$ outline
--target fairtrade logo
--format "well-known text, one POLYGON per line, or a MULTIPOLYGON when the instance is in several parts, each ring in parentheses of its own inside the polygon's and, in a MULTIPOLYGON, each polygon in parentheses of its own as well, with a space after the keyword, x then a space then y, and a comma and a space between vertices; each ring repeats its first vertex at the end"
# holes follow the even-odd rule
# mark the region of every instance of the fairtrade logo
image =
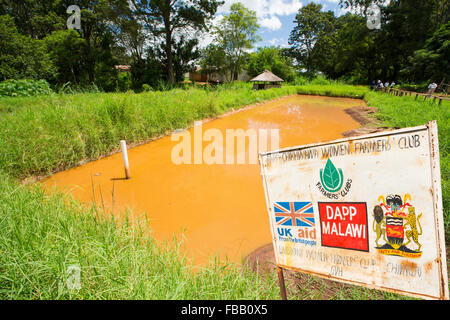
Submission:
POLYGON ((327 191, 332 193, 337 192, 342 188, 344 180, 343 173, 342 169, 337 169, 334 165, 330 159, 326 162, 325 168, 320 170, 320 178, 323 188, 327 191))

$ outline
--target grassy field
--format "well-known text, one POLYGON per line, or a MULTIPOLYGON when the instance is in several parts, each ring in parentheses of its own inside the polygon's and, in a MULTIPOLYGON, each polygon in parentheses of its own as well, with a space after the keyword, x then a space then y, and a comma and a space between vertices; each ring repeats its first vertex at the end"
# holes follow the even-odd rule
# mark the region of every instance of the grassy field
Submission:
POLYGON ((84 207, 78 202, 61 194, 46 195, 37 187, 25 187, 1 178, 0 183, 0 298, 5 299, 273 299, 278 297, 278 290, 273 279, 262 280, 257 274, 228 265, 216 263, 194 275, 192 269, 187 265, 179 251, 180 244, 176 241, 170 244, 158 244, 153 241, 145 222, 131 227, 127 220, 118 225, 113 219, 103 217, 93 209, 84 207), (77 290, 69 290, 65 284, 70 275, 65 272, 70 265, 77 265, 81 267, 81 288, 77 290))
MULTIPOLYGON (((96 159, 118 148, 119 140, 124 139, 132 143, 140 143, 173 130, 190 126, 195 120, 218 115, 238 107, 296 93, 362 98, 380 111, 377 115, 385 126, 398 127, 419 125, 433 119, 438 120, 443 184, 446 230, 450 230, 449 215, 449 124, 448 102, 438 106, 428 102, 418 102, 408 97, 397 97, 371 92, 367 88, 334 84, 313 84, 254 92, 248 84, 239 84, 228 88, 175 90, 164 92, 102 94, 53 95, 28 98, 0 98, 0 298, 7 299, 257 299, 276 299, 280 297, 276 279, 271 276, 262 278, 244 268, 219 261, 212 261, 211 265, 195 273, 173 246, 157 244, 151 238, 151 227, 143 220, 137 228, 125 220, 120 223, 62 194, 45 194, 38 187, 19 184, 20 180, 73 167, 84 161, 96 159), (68 291, 65 285, 68 276, 66 272, 69 265, 80 265, 82 286, 80 290, 68 291)), ((400 298, 393 295, 353 287, 335 293, 331 298, 342 299, 400 298)), ((290 297, 303 298, 321 298, 313 284, 310 290, 304 288, 290 293, 290 297)), ((321 284, 321 280, 311 279, 310 283, 321 284)))

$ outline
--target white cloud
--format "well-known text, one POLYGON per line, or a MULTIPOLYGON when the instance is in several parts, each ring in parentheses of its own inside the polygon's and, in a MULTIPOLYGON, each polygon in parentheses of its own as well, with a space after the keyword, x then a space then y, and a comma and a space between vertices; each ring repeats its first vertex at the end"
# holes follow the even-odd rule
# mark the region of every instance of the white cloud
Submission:
POLYGON ((282 27, 282 23, 281 22, 277 16, 268 16, 268 17, 260 19, 259 20, 259 25, 260 23, 261 27, 265 27, 271 30, 278 30, 282 27))
POLYGON ((302 3, 298 0, 292 0, 288 1, 280 0, 272 0, 268 1, 269 5, 268 9, 270 14, 273 14, 281 16, 289 15, 297 13, 300 8, 302 7, 302 3))
POLYGON ((261 26, 267 28, 271 30, 277 30, 281 28, 282 24, 279 17, 294 14, 303 6, 300 0, 225 0, 225 3, 218 10, 218 14, 225 14, 229 12, 230 8, 233 3, 240 2, 247 8, 256 12, 257 17, 259 22, 261 26))
POLYGON ((289 47, 288 41, 284 38, 282 37, 280 38, 274 38, 268 41, 268 45, 269 44, 272 46, 278 46, 284 48, 289 47))

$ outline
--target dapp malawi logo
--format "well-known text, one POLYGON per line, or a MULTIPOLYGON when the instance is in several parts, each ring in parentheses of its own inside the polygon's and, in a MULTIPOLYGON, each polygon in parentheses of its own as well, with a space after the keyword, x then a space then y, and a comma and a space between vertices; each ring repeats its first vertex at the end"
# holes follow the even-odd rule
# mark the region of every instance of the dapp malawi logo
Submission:
POLYGON ((321 234, 322 246, 363 251, 369 252, 367 209, 367 203, 346 203, 342 202, 336 203, 331 203, 319 202, 318 205, 321 224, 321 234))
POLYGON ((311 201, 307 202, 275 202, 273 206, 276 225, 277 225, 278 240, 283 241, 288 241, 312 245, 316 245, 316 233, 314 211, 313 206, 311 201))
POLYGON ((320 191, 323 195, 330 199, 338 199, 347 195, 351 187, 352 182, 351 178, 347 180, 344 187, 344 177, 343 170, 339 168, 336 168, 332 161, 328 159, 324 168, 320 170, 320 181, 316 185, 320 191))

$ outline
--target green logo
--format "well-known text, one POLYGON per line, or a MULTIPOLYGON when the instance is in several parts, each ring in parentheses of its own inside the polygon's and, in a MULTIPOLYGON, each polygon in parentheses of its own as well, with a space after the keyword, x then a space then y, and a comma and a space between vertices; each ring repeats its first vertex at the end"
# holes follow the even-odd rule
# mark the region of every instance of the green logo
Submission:
POLYGON ((334 165, 329 158, 326 164, 325 168, 320 170, 320 175, 321 183, 324 189, 329 192, 332 193, 339 191, 342 188, 344 179, 342 169, 337 169, 334 165))

